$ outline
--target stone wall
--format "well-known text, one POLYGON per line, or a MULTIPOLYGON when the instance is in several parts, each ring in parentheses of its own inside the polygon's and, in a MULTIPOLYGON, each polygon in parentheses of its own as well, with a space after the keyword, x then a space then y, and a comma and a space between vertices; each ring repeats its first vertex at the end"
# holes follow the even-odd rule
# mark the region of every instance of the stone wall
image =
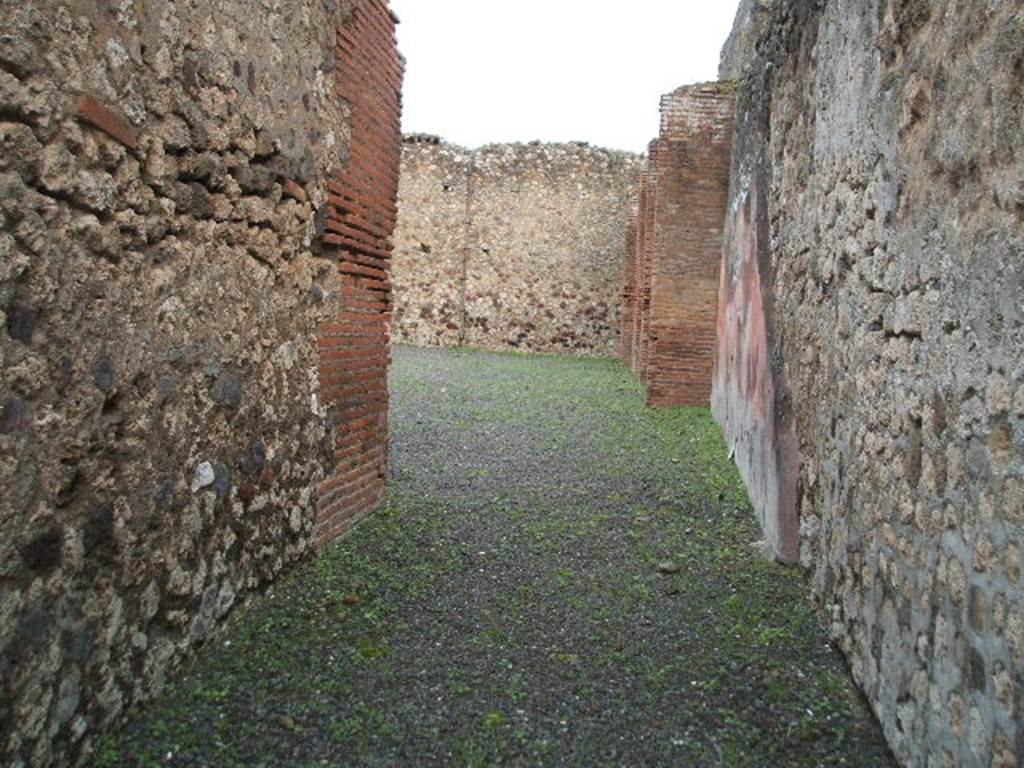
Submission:
MULTIPOLYGON (((84 761, 97 727, 160 689, 170 668, 242 598, 311 550, 318 513, 318 486, 335 478, 336 434, 360 416, 320 372, 320 337, 331 338, 353 278, 334 248, 319 236, 331 218, 328 194, 345 181, 333 171, 353 165, 361 141, 397 145, 397 126, 368 135, 358 116, 366 101, 335 89, 354 80, 365 91, 364 62, 344 53, 372 46, 370 60, 390 62, 387 7, 376 0, 252 4, 241 0, 182 0, 172 3, 0 0, 0 489, 0 764, 15 766, 84 761)), ((367 301, 382 326, 377 337, 349 335, 341 346, 373 348, 386 359, 385 312, 367 301)), ((389 187, 363 184, 385 200, 389 187)))
POLYGON ((662 98, 660 137, 651 147, 648 167, 637 203, 637 224, 631 232, 624 276, 622 350, 623 357, 640 375, 646 386, 648 404, 658 406, 706 406, 710 398, 722 240, 729 184, 734 101, 732 83, 684 86, 662 98))
POLYGON ((723 80, 734 81, 742 75, 744 68, 751 63, 755 54, 755 47, 771 16, 771 11, 777 0, 739 0, 737 12, 733 27, 722 49, 718 76, 723 80))
POLYGON ((815 592, 900 761, 909 766, 1018 766, 1024 758, 1024 592, 1021 581, 1024 517, 1024 124, 1024 11, 1019 3, 882 0, 814 2, 779 0, 770 9, 755 50, 726 56, 724 74, 742 60, 729 213, 723 263, 714 405, 777 555, 813 568, 815 592))
POLYGON ((471 152, 432 137, 408 137, 403 154, 394 260, 395 305, 392 339, 397 342, 428 346, 465 344, 489 348, 615 355, 618 343, 620 281, 630 204, 635 192, 641 159, 632 154, 595 148, 582 144, 554 145, 543 144, 491 145, 471 152))

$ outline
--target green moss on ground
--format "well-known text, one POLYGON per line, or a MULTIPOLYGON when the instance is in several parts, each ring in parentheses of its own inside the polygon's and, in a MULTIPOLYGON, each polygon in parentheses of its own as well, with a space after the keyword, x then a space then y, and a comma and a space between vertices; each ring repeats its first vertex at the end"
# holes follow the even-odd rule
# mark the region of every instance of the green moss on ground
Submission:
POLYGON ((389 502, 347 536, 233 616, 220 638, 174 680, 162 698, 121 730, 106 735, 97 754, 98 766, 599 765, 790 766, 889 765, 877 726, 862 706, 808 601, 804 577, 766 561, 750 547, 760 535, 719 431, 706 409, 647 410, 638 383, 618 362, 605 360, 398 349, 393 370, 392 475, 389 502))

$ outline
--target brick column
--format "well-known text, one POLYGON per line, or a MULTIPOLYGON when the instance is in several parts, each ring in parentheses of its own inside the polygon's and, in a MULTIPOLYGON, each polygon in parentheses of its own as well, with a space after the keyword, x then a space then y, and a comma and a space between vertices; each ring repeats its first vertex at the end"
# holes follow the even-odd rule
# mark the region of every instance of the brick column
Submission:
POLYGON ((336 251, 340 273, 340 307, 336 319, 320 328, 321 382, 324 401, 330 406, 336 430, 336 467, 319 488, 319 510, 316 535, 321 544, 348 530, 357 519, 383 501, 387 473, 388 399, 387 372, 390 357, 388 335, 391 301, 390 264, 395 223, 401 142, 400 117, 404 63, 397 51, 395 28, 398 20, 383 0, 363 0, 356 8, 349 23, 337 30, 338 92, 353 112, 350 158, 330 183, 324 243, 336 251))
POLYGON ((620 335, 619 358, 628 365, 631 365, 635 340, 634 318, 636 307, 636 293, 638 288, 636 264, 637 260, 637 233, 639 210, 639 205, 634 205, 627 222, 626 243, 626 255, 623 268, 620 322, 620 335))
POLYGON ((722 240, 728 194, 734 109, 734 98, 729 84, 685 86, 662 98, 660 138, 651 156, 654 202, 647 204, 654 214, 646 236, 650 243, 650 302, 648 327, 643 329, 648 347, 643 372, 649 405, 663 406, 682 405, 707 406, 710 400, 722 240))

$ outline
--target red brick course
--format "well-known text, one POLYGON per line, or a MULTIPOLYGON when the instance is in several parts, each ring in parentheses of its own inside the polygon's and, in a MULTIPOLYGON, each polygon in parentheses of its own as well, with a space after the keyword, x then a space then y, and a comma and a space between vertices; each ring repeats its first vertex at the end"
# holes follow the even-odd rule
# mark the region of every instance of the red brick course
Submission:
POLYGON ((364 0, 356 8, 349 24, 337 30, 338 92, 352 110, 352 131, 348 163, 330 180, 324 244, 336 252, 340 277, 340 305, 338 315, 319 329, 321 393, 335 420, 335 471, 320 485, 316 539, 321 544, 347 532, 358 519, 383 501, 387 473, 389 325, 391 302, 390 262, 396 214, 401 142, 400 119, 404 63, 397 51, 395 35, 396 18, 383 0, 364 0))
POLYGON ((686 405, 707 406, 710 401, 722 241, 728 194, 734 109, 733 89, 724 83, 682 87, 662 98, 660 137, 650 145, 648 170, 643 179, 638 202, 637 223, 623 289, 624 316, 622 352, 625 359, 646 385, 648 404, 658 406, 686 405))

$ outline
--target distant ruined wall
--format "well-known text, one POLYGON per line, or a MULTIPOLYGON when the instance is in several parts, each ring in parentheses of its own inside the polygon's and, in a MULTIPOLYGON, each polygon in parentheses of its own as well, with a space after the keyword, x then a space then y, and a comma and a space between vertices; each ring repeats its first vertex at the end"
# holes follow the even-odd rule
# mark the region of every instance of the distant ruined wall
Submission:
POLYGON ((764 22, 757 49, 723 56, 723 76, 742 74, 722 275, 714 406, 778 556, 813 568, 815 594, 901 762, 911 766, 1019 766, 1024 758, 1024 594, 1020 577, 1024 532, 1024 80, 1024 10, 1019 3, 943 3, 920 0, 776 0, 764 22))
POLYGON ((623 320, 621 353, 645 384, 649 406, 708 406, 710 397, 723 231, 728 194, 734 105, 733 86, 730 82, 684 86, 662 97, 660 136, 650 147, 648 166, 636 204, 636 225, 630 232, 623 281, 623 320))
POLYGON ((557 145, 541 144, 493 145, 471 151, 427 137, 409 137, 404 146, 395 247, 395 307, 391 338, 396 342, 428 346, 466 344, 485 348, 614 355, 618 344, 620 279, 630 202, 635 194, 640 157, 578 144, 557 145))
POLYGON ((464 318, 463 269, 467 238, 471 153, 459 147, 424 137, 407 137, 404 143, 399 186, 399 223, 395 234, 394 281, 395 307, 391 329, 392 341, 420 346, 456 346, 462 343, 464 318))
MULTIPOLYGON (((97 728, 161 689, 169 671, 246 593, 273 578, 341 527, 339 508, 356 515, 373 502, 336 480, 347 471, 336 430, 347 431, 359 417, 324 349, 372 349, 386 362, 386 300, 355 309, 347 303, 352 292, 377 289, 343 265, 352 261, 320 235, 340 215, 334 202, 365 143, 393 147, 396 182, 398 129, 365 129, 366 92, 387 111, 387 88, 372 86, 363 68, 398 64, 388 32, 394 23, 379 0, 253 4, 242 0, 184 0, 168 3, 0 0, 0 738, 0 764, 13 766, 85 763, 97 728), (376 336, 340 327, 347 312, 373 314, 376 336)), ((372 401, 386 430, 386 396, 372 401)), ((385 201, 393 189, 362 184, 385 201)))

